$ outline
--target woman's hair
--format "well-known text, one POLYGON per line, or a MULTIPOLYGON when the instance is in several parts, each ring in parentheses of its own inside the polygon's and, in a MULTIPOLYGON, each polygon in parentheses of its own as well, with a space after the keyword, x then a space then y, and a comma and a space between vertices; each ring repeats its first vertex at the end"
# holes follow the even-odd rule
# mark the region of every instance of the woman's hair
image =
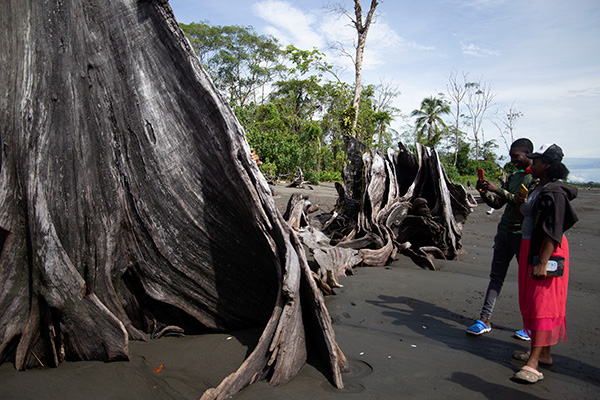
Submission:
POLYGON ((511 149, 521 149, 526 151, 526 153, 532 153, 533 151, 533 144, 529 139, 523 138, 521 138, 514 141, 511 146, 511 149))
POLYGON ((556 179, 564 180, 567 178, 570 172, 566 166, 561 162, 555 162, 550 164, 550 166, 546 169, 546 173, 548 177, 552 180, 558 180, 556 179))

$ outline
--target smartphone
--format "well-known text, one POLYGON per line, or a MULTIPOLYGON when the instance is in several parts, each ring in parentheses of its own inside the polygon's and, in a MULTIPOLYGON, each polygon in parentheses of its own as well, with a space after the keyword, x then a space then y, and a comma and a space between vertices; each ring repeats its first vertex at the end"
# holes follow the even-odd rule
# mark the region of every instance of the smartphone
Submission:
POLYGON ((478 168, 477 171, 479 181, 480 180, 484 180, 484 170, 482 168, 478 168))

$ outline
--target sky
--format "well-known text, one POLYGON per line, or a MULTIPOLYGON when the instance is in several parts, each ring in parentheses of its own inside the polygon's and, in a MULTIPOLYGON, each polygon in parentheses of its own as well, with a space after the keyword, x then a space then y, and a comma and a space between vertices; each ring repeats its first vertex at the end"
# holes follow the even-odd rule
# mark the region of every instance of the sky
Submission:
MULTIPOLYGON (((467 75, 469 81, 479 81, 488 85, 495 96, 483 127, 486 140, 495 139, 499 147, 496 153, 506 157, 508 150, 493 121, 511 108, 522 113, 515 126, 515 138, 526 137, 532 140, 536 148, 545 143, 557 143, 566 154, 564 162, 571 170, 570 181, 600 181, 600 86, 600 0, 382 0, 377 8, 377 16, 368 33, 364 55, 363 84, 395 84, 400 93, 393 104, 406 115, 418 108, 424 98, 446 92, 450 74, 467 75)), ((252 26, 257 33, 275 36, 282 45, 292 44, 298 48, 309 50, 315 48, 325 53, 327 61, 344 68, 341 78, 353 84, 354 71, 351 59, 332 49, 331 44, 342 43, 347 50, 353 49, 356 33, 347 17, 331 11, 328 5, 341 4, 348 10, 353 10, 353 0, 326 1, 308 0, 169 0, 177 20, 183 23, 204 21, 212 25, 229 25, 252 26)), ((392 128, 401 131, 405 121, 392 122, 392 128)), ((363 16, 367 13, 371 1, 362 0, 363 16)))

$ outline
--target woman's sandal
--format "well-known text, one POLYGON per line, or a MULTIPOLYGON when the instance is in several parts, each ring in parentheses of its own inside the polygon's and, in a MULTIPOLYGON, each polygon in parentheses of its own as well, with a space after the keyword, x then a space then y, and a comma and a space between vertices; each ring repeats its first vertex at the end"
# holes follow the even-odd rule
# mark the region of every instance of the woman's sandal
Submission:
POLYGON ((538 371, 533 368, 526 365, 521 368, 521 370, 514 374, 514 378, 517 380, 522 381, 529 383, 535 383, 545 378, 542 373, 538 371))
MULTIPOLYGON (((513 358, 521 361, 526 362, 529 360, 530 352, 528 351, 522 351, 517 350, 513 351, 512 356, 513 358)), ((546 363, 542 361, 538 361, 539 364, 542 364, 546 366, 551 366, 553 362, 549 363, 546 363)))

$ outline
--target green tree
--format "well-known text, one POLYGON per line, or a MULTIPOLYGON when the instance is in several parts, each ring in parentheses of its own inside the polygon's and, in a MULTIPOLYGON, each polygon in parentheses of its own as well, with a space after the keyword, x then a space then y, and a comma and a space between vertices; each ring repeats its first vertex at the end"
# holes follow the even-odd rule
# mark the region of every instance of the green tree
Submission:
POLYGON ((189 24, 179 24, 192 46, 201 63, 205 68, 209 68, 210 61, 215 55, 224 45, 224 37, 221 35, 222 27, 218 26, 211 26, 205 21, 198 23, 193 22, 189 24))
POLYGON ((421 143, 425 145, 434 147, 441 139, 444 132, 447 132, 448 128, 442 118, 442 115, 450 114, 450 107, 448 103, 442 99, 431 96, 422 101, 420 109, 416 109, 412 111, 411 116, 416 118, 416 134, 417 142, 421 143))
POLYGON ((271 82, 277 74, 285 70, 282 61, 283 52, 276 38, 257 34, 252 27, 230 26, 210 26, 204 22, 199 23, 179 24, 192 44, 193 48, 210 75, 218 89, 227 96, 232 106, 243 106, 251 100, 262 102, 265 96, 264 90, 267 83, 271 82))

